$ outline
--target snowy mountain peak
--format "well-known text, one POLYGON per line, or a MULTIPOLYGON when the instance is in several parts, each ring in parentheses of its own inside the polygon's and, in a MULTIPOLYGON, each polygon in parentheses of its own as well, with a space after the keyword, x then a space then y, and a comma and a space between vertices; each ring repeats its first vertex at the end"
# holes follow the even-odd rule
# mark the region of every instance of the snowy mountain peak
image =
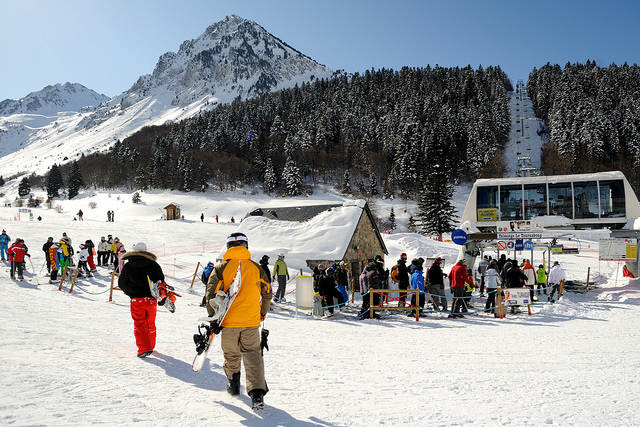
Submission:
POLYGON ((7 99, 0 103, 0 116, 7 116, 15 114, 53 114, 66 111, 79 111, 86 107, 93 107, 109 100, 110 98, 104 95, 98 93, 80 84, 68 82, 64 84, 49 85, 39 91, 30 93, 25 97, 17 100, 7 99))
POLYGON ((94 102, 71 103, 68 95, 84 93, 87 97, 91 91, 79 85, 56 85, 17 101, 4 101, 0 106, 0 114, 7 115, 0 122, 0 152, 5 176, 18 176, 30 172, 44 173, 55 163, 65 163, 79 157, 107 149, 118 140, 122 140, 145 126, 161 125, 167 122, 186 119, 218 105, 259 96, 265 93, 294 86, 318 78, 329 78, 335 75, 333 71, 309 58, 269 33, 257 23, 232 15, 210 26, 196 39, 184 41, 177 52, 168 52, 161 55, 152 73, 141 76, 128 90, 111 99, 96 94, 94 102), (98 106, 90 110, 82 109, 85 105, 98 106), (24 114, 28 111, 41 114, 24 114), (51 114, 45 114, 46 107, 51 114))
MULTIPOLYGON (((127 98, 134 97, 140 99, 164 87, 173 93, 172 105, 185 107, 203 96, 214 95, 223 102, 228 102, 234 99, 248 99, 287 86, 293 80, 305 81, 318 77, 329 77, 333 72, 326 67, 317 63, 269 33, 257 23, 233 15, 208 27, 198 38, 183 42, 177 53, 169 52, 161 55, 151 76, 142 76, 127 92, 127 98)), ((130 98, 125 107, 132 102, 130 98)))

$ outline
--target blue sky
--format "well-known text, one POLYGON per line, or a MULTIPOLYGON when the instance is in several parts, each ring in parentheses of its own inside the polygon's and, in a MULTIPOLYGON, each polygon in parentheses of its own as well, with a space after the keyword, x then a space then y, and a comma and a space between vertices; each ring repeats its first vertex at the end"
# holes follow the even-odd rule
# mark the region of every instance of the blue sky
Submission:
POLYGON ((434 66, 499 65, 514 83, 519 79, 526 80, 530 71, 547 63, 585 62, 588 58, 603 66, 615 63, 640 63, 640 1, 545 0, 532 1, 420 0, 353 0, 311 2, 304 0, 188 0, 184 2, 164 0, 107 0, 0 0, 0 99, 17 99, 51 84, 70 82, 79 83, 108 96, 114 96, 128 89, 140 75, 151 74, 160 55, 169 51, 177 51, 183 41, 196 38, 210 25, 233 13, 254 21, 298 50, 330 68, 362 72, 369 69, 434 66))

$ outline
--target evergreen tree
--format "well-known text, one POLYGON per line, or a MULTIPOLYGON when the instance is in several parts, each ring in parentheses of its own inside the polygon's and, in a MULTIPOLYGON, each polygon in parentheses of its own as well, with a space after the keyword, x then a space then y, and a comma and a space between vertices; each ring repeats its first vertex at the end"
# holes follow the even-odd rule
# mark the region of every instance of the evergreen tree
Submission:
POLYGON ((146 175, 144 167, 140 164, 139 164, 136 170, 136 172, 134 178, 134 183, 135 187, 142 190, 146 190, 148 188, 147 185, 146 175))
POLYGON ((0 186, 4 186, 5 182, 2 176, 0 174, 0 186))
POLYGON ((31 190, 30 185, 28 178, 25 177, 20 181, 18 189, 18 194, 20 197, 24 197, 28 195, 29 194, 31 190))
POLYGON ((209 185, 208 183, 209 175, 208 169, 205 164, 201 161, 198 166, 197 179, 196 177, 197 191, 204 193, 208 189, 209 185))
POLYGON ((395 230, 397 226, 396 223, 396 219, 394 209, 392 206, 391 209, 389 217, 389 226, 391 230, 395 230))
POLYGON ((282 181, 285 188, 284 189, 286 195, 291 197, 301 195, 302 193, 302 180, 300 176, 300 172, 298 167, 293 160, 289 158, 286 162, 285 167, 282 174, 282 181))
POLYGON ((277 181, 276 176, 271 158, 268 158, 265 172, 264 177, 264 185, 263 183, 264 192, 269 195, 276 190, 277 186, 277 181))
POLYGON ((422 191, 419 196, 418 205, 418 215, 422 231, 440 236, 444 233, 455 230, 454 217, 456 211, 451 202, 453 196, 454 186, 448 181, 446 173, 438 163, 432 170, 426 181, 422 186, 422 191))
POLYGON ((69 174, 68 183, 68 199, 70 200, 79 194, 79 190, 84 184, 83 178, 77 161, 73 161, 69 174))
POLYGON ((132 198, 132 202, 135 204, 140 204, 141 202, 141 197, 139 192, 137 191, 133 194, 132 198))
POLYGON ((352 194, 352 190, 350 182, 350 174, 349 169, 345 169, 343 176, 342 189, 341 188, 342 193, 347 194, 352 194))
POLYGON ((47 194, 50 198, 54 198, 59 196, 59 192, 63 186, 63 182, 62 175, 58 166, 54 164, 49 171, 47 175, 47 182, 46 186, 47 194))

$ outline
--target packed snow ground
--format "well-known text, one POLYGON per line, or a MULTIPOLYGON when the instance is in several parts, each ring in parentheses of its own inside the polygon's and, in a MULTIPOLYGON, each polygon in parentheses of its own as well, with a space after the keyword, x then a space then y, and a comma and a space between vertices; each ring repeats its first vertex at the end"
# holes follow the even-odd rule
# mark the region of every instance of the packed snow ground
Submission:
MULTIPOLYGON (((584 242, 581 254, 558 256, 570 279, 585 280, 589 266, 600 287, 585 294, 568 293, 555 305, 534 305, 532 317, 522 313, 500 320, 484 313, 472 314, 460 320, 432 312, 418 322, 402 314, 384 315, 382 320, 354 320, 360 299, 330 319, 319 319, 277 303, 263 325, 269 330, 269 351, 265 353, 266 376, 271 391, 265 396, 266 410, 253 414, 242 377, 241 397, 227 395, 220 348, 216 342, 201 373, 193 373, 190 366, 196 351, 191 336, 197 332, 197 319, 206 315, 199 305, 205 287, 197 281, 189 288, 197 263, 212 260, 237 224, 228 223, 230 217, 241 218, 254 206, 336 202, 342 199, 330 194, 292 200, 240 194, 198 195, 142 193, 143 205, 132 205, 130 193, 85 193, 71 201, 59 201, 63 212, 41 208, 34 211, 43 221, 13 221, 17 208, 0 208, 0 224, 11 236, 24 238, 32 255, 24 282, 11 281, 6 268, 0 268, 0 286, 3 292, 0 328, 3 344, 0 354, 0 425, 127 425, 172 426, 220 425, 353 426, 390 425, 515 425, 604 426, 635 425, 640 418, 640 375, 637 368, 640 334, 636 325, 640 312, 640 281, 621 277, 615 263, 597 262, 597 242, 584 242), (168 280, 182 295, 173 314, 159 306, 157 322, 158 336, 156 351, 147 359, 137 359, 128 298, 117 290, 109 303, 109 271, 100 267, 98 277, 81 280, 72 293, 49 284, 42 272, 44 257, 41 247, 49 235, 57 239, 66 231, 76 247, 89 237, 95 242, 108 233, 119 237, 127 248, 142 240, 157 254, 168 280), (185 221, 160 221, 161 208, 173 201, 182 205, 185 221), (115 222, 106 222, 106 210, 116 209, 115 222), (84 210, 84 221, 72 221, 78 209, 84 210)), ((384 235, 389 252, 387 267, 393 265, 401 252, 425 256, 442 255, 454 261, 459 247, 411 233, 384 235)), ((249 242, 255 261, 269 245, 263 242, 249 242)), ((398 204, 394 209, 401 222, 412 212, 398 204)), ((292 254, 287 260, 292 271, 302 267, 292 254)), ((379 201, 379 211, 390 209, 379 201)))

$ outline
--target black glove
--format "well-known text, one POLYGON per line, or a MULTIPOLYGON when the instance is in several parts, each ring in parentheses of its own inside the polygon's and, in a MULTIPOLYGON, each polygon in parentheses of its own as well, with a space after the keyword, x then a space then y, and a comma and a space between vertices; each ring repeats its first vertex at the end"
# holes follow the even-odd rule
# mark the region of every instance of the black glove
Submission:
POLYGON ((263 351, 265 348, 268 352, 269 350, 268 343, 268 339, 269 331, 263 328, 261 332, 261 340, 260 344, 261 350, 261 355, 263 355, 263 351))

